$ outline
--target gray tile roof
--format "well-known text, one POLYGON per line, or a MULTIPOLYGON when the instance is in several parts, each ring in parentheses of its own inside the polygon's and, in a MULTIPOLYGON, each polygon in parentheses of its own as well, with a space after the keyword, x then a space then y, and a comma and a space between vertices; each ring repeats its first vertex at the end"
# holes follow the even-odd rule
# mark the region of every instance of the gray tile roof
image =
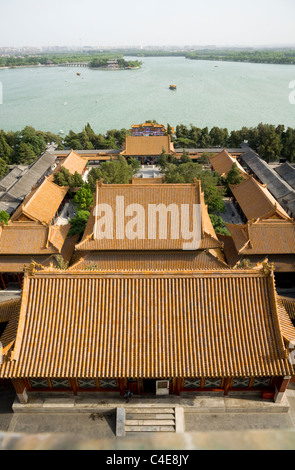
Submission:
POLYGON ((268 189, 277 200, 279 200, 286 197, 294 192, 294 199, 295 197, 295 193, 292 187, 272 168, 253 151, 250 149, 245 153, 240 156, 241 160, 245 163, 256 177, 264 184, 266 184, 268 189))
POLYGON ((277 167, 275 170, 294 190, 295 188, 295 169, 291 164, 287 162, 277 167))
POLYGON ((47 172, 51 172, 51 168, 56 159, 56 155, 49 152, 45 152, 31 165, 19 179, 17 178, 13 185, 4 193, 0 199, 1 201, 16 200, 21 201, 25 198, 32 188, 47 172))
POLYGON ((23 167, 23 169, 20 167, 16 166, 0 180, 0 190, 5 192, 16 183, 17 180, 24 174, 25 170, 23 167))

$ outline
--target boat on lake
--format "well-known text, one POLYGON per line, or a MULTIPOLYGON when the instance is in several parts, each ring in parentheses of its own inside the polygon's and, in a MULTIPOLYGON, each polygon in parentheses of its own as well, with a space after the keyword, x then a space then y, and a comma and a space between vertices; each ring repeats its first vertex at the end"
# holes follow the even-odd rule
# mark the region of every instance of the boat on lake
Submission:
POLYGON ((177 89, 176 85, 170 85, 169 88, 171 90, 176 90, 177 89))

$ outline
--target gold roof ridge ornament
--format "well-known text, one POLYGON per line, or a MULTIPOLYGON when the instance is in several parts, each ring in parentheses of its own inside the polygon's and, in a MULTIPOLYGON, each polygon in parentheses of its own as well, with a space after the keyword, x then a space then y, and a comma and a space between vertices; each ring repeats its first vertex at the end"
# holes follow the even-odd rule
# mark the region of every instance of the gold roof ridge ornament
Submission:
POLYGON ((33 261, 32 260, 29 264, 24 266, 24 276, 27 277, 34 277, 36 270, 36 263, 33 261))
POLYGON ((261 263, 261 267, 262 266, 260 271, 264 274, 268 275, 272 277, 274 277, 274 272, 275 270, 274 263, 270 263, 269 264, 268 259, 267 259, 261 263))

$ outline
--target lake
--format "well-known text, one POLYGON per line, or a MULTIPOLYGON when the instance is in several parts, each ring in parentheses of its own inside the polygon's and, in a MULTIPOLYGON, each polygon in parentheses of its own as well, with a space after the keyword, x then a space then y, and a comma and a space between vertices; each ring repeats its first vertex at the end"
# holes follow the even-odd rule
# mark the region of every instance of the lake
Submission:
POLYGON ((295 79, 295 66, 203 61, 188 60, 182 57, 166 57, 156 58, 151 57, 140 59, 144 62, 142 68, 137 70, 92 70, 87 68, 45 67, 0 70, 0 80, 3 90, 3 103, 0 107, 0 129, 17 131, 28 125, 40 130, 58 133, 61 129, 66 133, 71 129, 79 133, 86 123, 90 123, 96 133, 103 133, 110 129, 130 128, 131 124, 144 122, 149 119, 155 119, 160 123, 176 126, 177 124, 194 125, 211 129, 213 126, 226 127, 230 130, 255 126, 261 122, 295 127, 295 106, 289 103, 289 83, 295 79), (176 91, 169 90, 170 83, 178 86, 176 91))

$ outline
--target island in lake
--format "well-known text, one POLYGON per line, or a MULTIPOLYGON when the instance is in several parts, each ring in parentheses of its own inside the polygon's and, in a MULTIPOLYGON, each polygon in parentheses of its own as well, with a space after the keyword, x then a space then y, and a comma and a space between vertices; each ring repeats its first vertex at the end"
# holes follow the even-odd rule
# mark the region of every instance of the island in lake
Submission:
POLYGON ((99 58, 95 58, 89 63, 89 67, 95 69, 99 68, 100 69, 109 69, 113 70, 126 69, 136 69, 141 67, 142 63, 141 61, 137 60, 131 60, 127 61, 123 58, 115 59, 99 58))

